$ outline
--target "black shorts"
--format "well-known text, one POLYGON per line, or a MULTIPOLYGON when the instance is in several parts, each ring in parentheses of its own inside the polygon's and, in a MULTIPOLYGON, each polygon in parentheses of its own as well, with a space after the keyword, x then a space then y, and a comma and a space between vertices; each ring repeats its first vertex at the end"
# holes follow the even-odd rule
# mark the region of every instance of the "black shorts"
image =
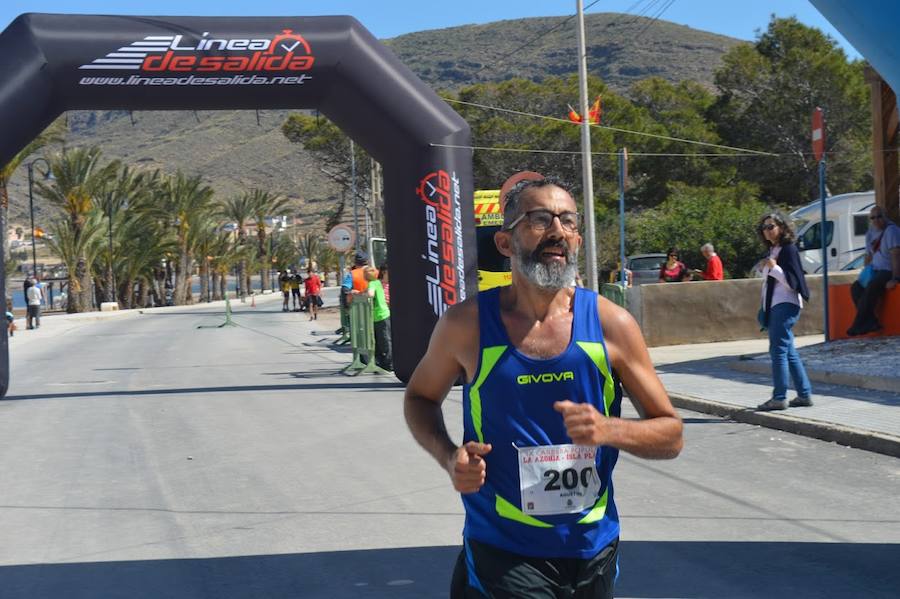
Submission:
POLYGON ((300 290, 298 289, 293 289, 292 287, 291 293, 292 291, 292 295, 299 297, 300 295, 300 290))
POLYGON ((537 558, 519 555, 468 538, 459 556, 454 570, 450 595, 451 599, 501 599, 570 597, 574 599, 611 599, 618 568, 618 538, 590 559, 564 558, 537 558), (470 569, 474 570, 474 580, 469 576, 470 569))

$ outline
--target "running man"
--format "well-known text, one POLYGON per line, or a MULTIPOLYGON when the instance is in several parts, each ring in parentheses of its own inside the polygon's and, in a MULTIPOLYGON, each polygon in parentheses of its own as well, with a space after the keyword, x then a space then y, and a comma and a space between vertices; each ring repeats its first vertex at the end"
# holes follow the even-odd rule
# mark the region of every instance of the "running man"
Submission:
POLYGON ((309 320, 316 320, 319 306, 321 290, 321 280, 311 267, 307 268, 307 277, 304 282, 305 288, 306 300, 308 304, 309 315, 309 320))
POLYGON ((495 234, 496 247, 512 260, 512 286, 491 289, 450 308, 436 325, 427 351, 410 379, 404 401, 405 418, 416 440, 448 472, 454 489, 462 494, 465 511, 464 546, 456 565, 450 595, 454 598, 511 597, 612 597, 620 526, 611 475, 620 449, 650 460, 676 458, 682 447, 682 424, 654 370, 639 328, 628 312, 591 291, 574 287, 581 238, 576 203, 562 182, 537 176, 518 182, 506 196, 503 228, 495 234), (456 380, 464 378, 464 437, 461 447, 448 437, 440 405, 456 380), (623 384, 643 419, 620 419, 623 384))

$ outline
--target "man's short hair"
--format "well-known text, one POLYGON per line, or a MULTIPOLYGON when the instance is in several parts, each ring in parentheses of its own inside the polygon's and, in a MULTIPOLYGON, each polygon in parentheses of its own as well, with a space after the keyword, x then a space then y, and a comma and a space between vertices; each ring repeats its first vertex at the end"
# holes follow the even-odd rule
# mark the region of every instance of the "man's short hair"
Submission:
POLYGON ((707 243, 700 247, 701 251, 701 252, 706 251, 715 252, 714 246, 710 243, 707 243))
POLYGON ((503 229, 505 230, 509 224, 519 216, 519 209, 522 196, 527 190, 541 188, 552 185, 562 189, 571 195, 571 188, 567 183, 556 177, 551 176, 538 179, 525 179, 515 184, 506 194, 506 200, 504 204, 504 212, 503 229))

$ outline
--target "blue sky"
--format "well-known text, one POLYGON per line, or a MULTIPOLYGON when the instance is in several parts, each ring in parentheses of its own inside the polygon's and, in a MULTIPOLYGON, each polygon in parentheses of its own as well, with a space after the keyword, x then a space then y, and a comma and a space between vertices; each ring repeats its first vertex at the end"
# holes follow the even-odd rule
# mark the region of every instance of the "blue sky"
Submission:
MULTIPOLYGON (((26 12, 162 15, 305 15, 350 14, 358 19, 379 38, 389 38, 408 32, 525 17, 574 14, 575 0, 453 0, 442 2, 427 0, 296 0, 291 2, 268 0, 240 2, 204 0, 157 0, 153 3, 103 0, 0 0, 0 28, 4 28, 19 14, 26 12)), ((818 12, 808 0, 676 0, 660 18, 673 22, 746 40, 753 40, 756 30, 765 28, 772 13, 781 16, 797 16, 801 22, 822 29, 837 40, 852 57, 859 57, 857 53, 818 12)), ((631 6, 633 14, 649 7, 648 15, 653 16, 658 8, 669 3, 665 0, 599 0, 588 12, 626 12, 631 6)), ((586 7, 593 0, 584 0, 586 7)))

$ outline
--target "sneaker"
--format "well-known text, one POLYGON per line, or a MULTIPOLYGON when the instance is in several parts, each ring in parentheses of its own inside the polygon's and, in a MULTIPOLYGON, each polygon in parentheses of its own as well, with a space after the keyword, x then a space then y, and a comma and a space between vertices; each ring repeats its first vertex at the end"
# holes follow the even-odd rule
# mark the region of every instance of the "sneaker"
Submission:
POLYGON ((812 397, 805 397, 797 396, 788 403, 789 407, 809 407, 813 405, 812 397))
POLYGON ((787 409, 788 405, 787 401, 783 399, 779 400, 773 398, 757 406, 757 411, 770 411, 783 410, 787 409))

